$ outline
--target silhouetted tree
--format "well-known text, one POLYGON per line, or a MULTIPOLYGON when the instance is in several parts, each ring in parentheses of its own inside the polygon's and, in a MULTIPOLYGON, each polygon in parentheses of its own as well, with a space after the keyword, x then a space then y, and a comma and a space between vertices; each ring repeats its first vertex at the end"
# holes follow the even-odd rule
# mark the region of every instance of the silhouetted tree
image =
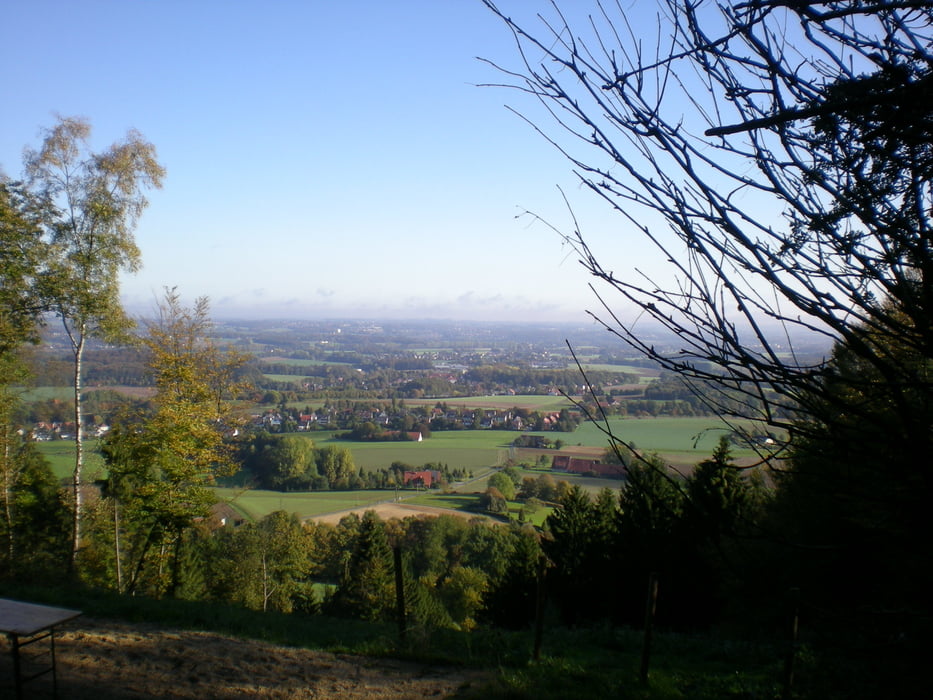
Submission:
MULTIPOLYGON (((933 422, 928 404, 933 393, 933 235, 933 7, 926 1, 813 3, 764 0, 715 4, 665 0, 654 27, 630 22, 621 3, 599 3, 578 23, 580 5, 536 17, 540 31, 484 0, 514 34, 521 62, 517 70, 503 69, 510 86, 542 103, 557 129, 534 125, 569 158, 584 187, 615 209, 635 236, 655 247, 667 273, 628 270, 596 250, 580 227, 564 235, 596 282, 601 311, 592 314, 611 332, 692 387, 708 409, 725 416, 752 417, 789 431, 790 447, 781 463, 766 449, 761 456, 777 468, 780 489, 770 542, 784 542, 793 565, 777 571, 797 571, 806 603, 806 578, 817 584, 813 610, 829 599, 830 581, 845 589, 821 620, 848 630, 858 620, 868 646, 898 638, 900 645, 857 669, 891 684, 882 695, 902 685, 898 673, 913 663, 933 620, 928 597, 917 593, 932 584, 929 562, 915 555, 933 535, 922 512, 933 496, 926 470, 906 473, 933 454, 933 422), (796 344, 803 335, 836 347, 831 357, 805 356, 796 344), (668 345, 640 331, 648 319, 677 339, 668 345), (857 583, 860 560, 869 585, 857 583)), ((658 535, 656 511, 635 511, 623 502, 623 533, 641 522, 658 535)), ((845 689, 871 695, 880 688, 855 683, 845 689)))

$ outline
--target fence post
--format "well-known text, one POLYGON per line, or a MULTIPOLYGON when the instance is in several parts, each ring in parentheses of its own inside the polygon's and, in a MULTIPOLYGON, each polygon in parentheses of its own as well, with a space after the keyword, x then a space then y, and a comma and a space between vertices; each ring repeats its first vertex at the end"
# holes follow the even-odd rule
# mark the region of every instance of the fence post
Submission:
POLYGON ((790 618, 788 646, 784 664, 782 699, 787 700, 791 697, 794 680, 795 664, 798 642, 799 620, 800 592, 799 588, 791 588, 788 593, 790 612, 790 618))
POLYGON ((646 604, 643 646, 642 651, 640 671, 640 678, 643 683, 647 683, 648 679, 653 631, 653 623, 655 614, 658 591, 658 574, 652 571, 649 576, 646 604))
POLYGON ((540 660, 540 653, 542 644, 543 632, 543 625, 545 594, 545 579, 547 562, 544 556, 539 556, 536 586, 535 613, 535 625, 534 638, 533 659, 536 661, 540 660))
POLYGON ((398 626, 400 641, 404 643, 406 640, 407 627, 406 622, 406 611, 401 549, 399 545, 393 546, 393 553, 395 576, 395 583, 398 626))

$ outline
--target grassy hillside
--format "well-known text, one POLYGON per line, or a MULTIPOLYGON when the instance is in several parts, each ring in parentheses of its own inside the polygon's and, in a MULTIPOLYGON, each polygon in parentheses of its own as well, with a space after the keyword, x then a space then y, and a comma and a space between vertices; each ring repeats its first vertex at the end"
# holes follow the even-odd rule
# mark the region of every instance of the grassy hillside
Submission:
MULTIPOLYGON (((779 646, 708 636, 655 633, 649 683, 638 680, 643 636, 639 630, 624 628, 598 628, 562 629, 545 622, 540 660, 532 660, 533 638, 532 631, 424 629, 412 630, 405 641, 399 639, 395 625, 326 617, 252 611, 204 601, 160 600, 123 596, 78 585, 65 588, 29 587, 0 584, 0 595, 82 610, 88 618, 129 622, 138 626, 134 650, 142 652, 147 639, 157 637, 161 629, 212 632, 230 636, 230 643, 240 647, 259 640, 283 645, 358 655, 358 665, 372 665, 371 657, 404 659, 421 663, 423 675, 438 665, 490 670, 488 681, 463 687, 453 697, 463 700, 553 700, 605 698, 624 700, 759 698, 780 698, 781 658, 779 646)), ((286 697, 275 693, 275 679, 290 678, 301 670, 278 661, 267 647, 257 644, 253 655, 262 657, 270 670, 269 697, 286 697)), ((94 658, 101 674, 98 698, 120 697, 120 686, 109 687, 107 661, 102 655, 94 658)), ((798 664, 798 698, 821 696, 806 692, 808 664, 798 664)), ((72 660, 66 656, 58 672, 67 680, 72 660)), ((213 697, 210 687, 202 687, 202 697, 213 697)), ((173 649, 182 643, 180 634, 172 638, 173 649)), ((186 679, 176 679, 179 690, 186 679)), ((141 676, 136 680, 143 685, 148 680, 141 676)))

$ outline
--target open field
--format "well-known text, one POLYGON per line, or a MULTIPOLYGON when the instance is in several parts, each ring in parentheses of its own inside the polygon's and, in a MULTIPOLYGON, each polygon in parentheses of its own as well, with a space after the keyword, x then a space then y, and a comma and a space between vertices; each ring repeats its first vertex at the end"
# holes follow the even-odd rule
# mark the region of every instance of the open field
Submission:
MULTIPOLYGON (((71 478, 74 470, 74 442, 70 440, 52 440, 35 443, 38 450, 49 463, 54 474, 61 479, 71 478)), ((99 452, 97 439, 84 439, 84 459, 86 479, 94 479, 103 477, 105 470, 103 458, 99 452)))
POLYGON ((259 360, 261 364, 275 364, 287 366, 304 367, 308 367, 326 365, 344 365, 349 366, 350 363, 333 361, 313 359, 304 359, 277 357, 263 357, 259 360))
MULTIPOLYGON (((450 492, 446 493, 432 492, 424 492, 405 501, 409 504, 430 507, 441 508, 452 511, 471 512, 475 508, 477 501, 477 496, 473 493, 466 493, 450 492)), ((479 485, 475 486, 478 490, 479 485)))
POLYGON ((297 385, 302 384, 305 378, 301 375, 279 374, 272 374, 264 373, 263 376, 267 379, 279 383, 285 383, 297 385))
POLYGON ((545 412, 558 411, 572 406, 571 402, 563 396, 543 395, 520 395, 499 395, 419 399, 405 399, 405 404, 409 406, 420 405, 434 406, 438 403, 442 403, 453 409, 465 408, 470 409, 483 408, 505 410, 515 407, 534 411, 545 412))
POLYGON ((59 386, 38 386, 23 389, 19 397, 23 402, 42 401, 52 399, 63 401, 73 400, 74 396, 74 392, 72 388, 59 386))
POLYGON ((350 449, 356 464, 363 470, 387 468, 397 460, 417 467, 429 462, 447 464, 451 469, 462 468, 475 471, 502 463, 508 456, 509 445, 519 433, 512 431, 487 430, 483 431, 446 431, 433 433, 431 437, 421 442, 408 441, 402 442, 361 442, 336 439, 333 432, 315 432, 305 433, 317 447, 334 446, 350 449))
POLYGON ((631 365, 626 365, 604 364, 583 362, 582 365, 585 371, 589 371, 612 372, 638 375, 642 382, 646 382, 659 376, 661 372, 659 369, 648 368, 631 365))
MULTIPOLYGON (((291 492, 228 488, 217 488, 216 492, 221 500, 228 502, 248 518, 258 520, 275 511, 280 510, 297 514, 299 518, 335 523, 351 511, 361 514, 367 510, 374 510, 384 519, 422 514, 437 514, 446 512, 467 517, 487 517, 475 510, 479 493, 485 489, 491 469, 478 473, 474 479, 453 485, 445 492, 436 491, 390 490, 291 492)), ((622 481, 555 472, 545 469, 519 469, 520 475, 535 478, 543 474, 552 474, 556 480, 567 481, 594 495, 605 487, 615 491, 621 487, 622 481)), ((540 526, 552 509, 545 506, 533 514, 526 512, 526 521, 540 526)), ((523 503, 510 501, 511 517, 516 520, 523 503)))
MULTIPOLYGON (((403 518, 412 516, 450 514, 470 518, 487 516, 475 510, 478 497, 477 493, 445 493, 402 490, 398 492, 399 502, 394 490, 295 492, 284 493, 271 491, 218 488, 216 492, 220 499, 229 503, 249 519, 258 520, 277 510, 296 514, 300 519, 335 524, 343 517, 352 512, 362 515, 366 510, 374 510, 382 519, 403 518)), ((473 489, 478 490, 485 487, 485 479, 477 481, 473 489)), ((516 516, 520 506, 514 503, 516 516)))
POLYGON ((380 503, 370 507, 356 509, 327 514, 313 518, 316 522, 334 525, 338 524, 341 519, 353 511, 361 517, 365 511, 372 510, 383 520, 400 519, 411 517, 450 515, 470 519, 477 517, 482 518, 488 517, 481 513, 447 509, 442 507, 420 506, 407 503, 380 503))
MULTIPOLYGON (((608 429, 614 435, 643 452, 655 452, 677 468, 691 467, 703 459, 712 454, 721 436, 729 433, 732 429, 722 421, 714 417, 699 417, 623 418, 613 417, 606 423, 596 423, 588 422, 580 425, 575 432, 565 437, 565 451, 573 451, 572 445, 591 447, 608 445, 608 439, 604 431, 608 429)), ((752 458, 756 455, 752 449, 734 447, 732 451, 733 457, 739 460, 752 458)), ((744 427, 749 428, 754 424, 750 421, 743 421, 744 427)))

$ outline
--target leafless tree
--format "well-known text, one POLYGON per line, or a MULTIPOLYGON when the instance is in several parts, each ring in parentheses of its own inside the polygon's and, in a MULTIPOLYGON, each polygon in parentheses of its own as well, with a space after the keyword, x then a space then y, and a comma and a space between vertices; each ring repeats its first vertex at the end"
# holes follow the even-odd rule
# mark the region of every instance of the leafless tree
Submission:
POLYGON ((564 234, 595 281, 600 308, 591 314, 611 332, 699 389, 717 412, 760 419, 774 426, 807 430, 796 418, 821 411, 871 412, 871 407, 849 401, 851 393, 827 389, 834 362, 799 358, 792 340, 802 333, 819 335, 852 355, 887 387, 885 398, 929 447, 929 423, 914 416, 916 392, 931 394, 930 359, 933 354, 933 254, 930 231, 933 136, 933 10, 927 1, 798 2, 794 0, 747 0, 743 2, 660 0, 654 24, 635 24, 620 0, 597 1, 584 16, 577 4, 551 3, 548 13, 520 21, 490 0, 483 0, 514 34, 519 65, 492 64, 505 76, 501 83, 536 100, 550 116, 530 117, 531 104, 515 109, 571 161, 579 181, 621 215, 626 246, 652 244, 671 272, 669 278, 616 267, 622 263, 594 250, 580 228, 564 234), (654 345, 638 331, 649 318, 680 338, 676 350, 654 345))

